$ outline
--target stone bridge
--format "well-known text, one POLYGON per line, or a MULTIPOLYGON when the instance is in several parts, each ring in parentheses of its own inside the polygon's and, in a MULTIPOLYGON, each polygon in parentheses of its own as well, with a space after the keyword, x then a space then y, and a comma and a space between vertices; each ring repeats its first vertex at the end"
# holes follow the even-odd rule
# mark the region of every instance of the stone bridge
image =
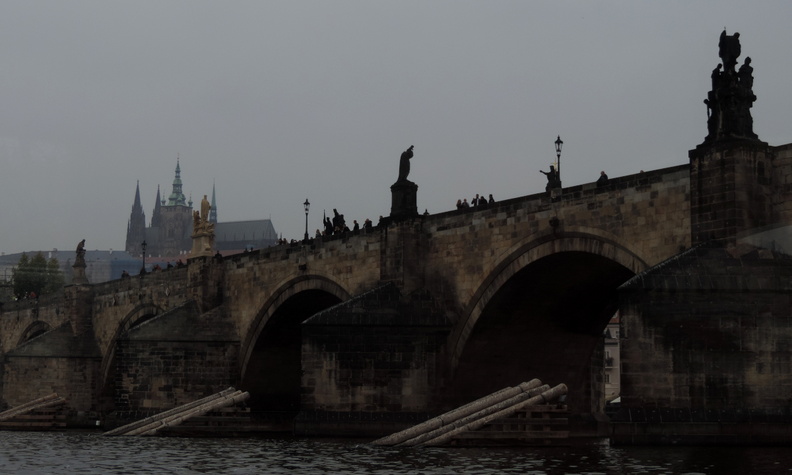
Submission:
POLYGON ((292 412, 311 424, 333 414, 371 413, 384 420, 419 417, 532 377, 573 387, 575 409, 588 414, 600 404, 595 392, 597 368, 591 364, 602 330, 617 308, 617 287, 631 277, 690 247, 690 168, 686 165, 613 179, 605 189, 590 184, 564 189, 559 199, 544 193, 502 201, 487 207, 388 221, 368 232, 258 250, 224 258, 204 257, 189 260, 188 266, 100 284, 67 286, 61 294, 32 302, 7 303, 2 313, 3 399, 10 406, 55 391, 68 397, 76 418, 129 417, 182 404, 232 384, 251 391, 256 410, 292 412))
MULTIPOLYGON (((501 201, 487 207, 387 220, 370 231, 229 256, 190 258, 188 266, 100 284, 74 284, 37 301, 6 303, 1 315, 2 402, 12 406, 55 391, 68 398, 73 424, 114 423, 140 417, 190 401, 232 385, 252 392, 251 406, 258 413, 288 418, 300 434, 379 434, 534 376, 552 384, 564 382, 570 387, 569 406, 578 417, 602 412, 602 330, 621 304, 625 334, 640 328, 641 337, 624 342, 623 398, 642 409, 664 386, 648 382, 668 368, 654 361, 675 358, 672 340, 658 346, 656 331, 646 320, 659 299, 635 291, 636 278, 646 282, 655 270, 710 243, 733 247, 747 230, 789 222, 792 146, 743 145, 691 154, 691 164, 612 179, 606 188, 589 184, 501 201), (646 300, 635 307, 637 293, 646 300)), ((790 302, 782 283, 750 294, 753 303, 741 311, 749 316, 790 302)), ((699 368, 703 394, 712 385, 712 370, 724 361, 716 359, 699 368)), ((792 353, 775 349, 766 349, 773 361, 792 361, 792 353)), ((769 373, 792 380, 790 367, 777 363, 769 373)), ((709 312, 718 316, 723 309, 711 300, 717 289, 708 287, 709 312)), ((786 275, 788 263, 775 259, 774 275, 786 275)), ((664 282, 663 292, 689 291, 664 282)), ((783 339, 788 330, 773 327, 774 339, 783 339)), ((699 272, 700 264, 682 271, 686 278, 699 272)), ((744 384, 756 379, 743 367, 744 384)), ((713 337, 698 327, 700 339, 713 337)), ((691 405, 688 380, 684 399, 691 405)))

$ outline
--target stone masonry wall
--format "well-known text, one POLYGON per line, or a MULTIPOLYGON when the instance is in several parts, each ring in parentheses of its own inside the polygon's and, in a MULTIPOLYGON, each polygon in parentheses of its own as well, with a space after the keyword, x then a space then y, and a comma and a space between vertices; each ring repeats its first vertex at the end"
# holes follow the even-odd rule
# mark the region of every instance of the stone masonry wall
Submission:
POLYGON ((139 341, 121 340, 116 350, 116 362, 115 402, 118 419, 135 419, 191 402, 237 384, 238 346, 227 342, 149 341, 139 341))
POLYGON ((773 223, 788 223, 792 222, 792 143, 774 148, 775 156, 772 176, 774 193, 772 198, 774 212, 773 223))
POLYGON ((54 393, 67 399, 67 406, 73 416, 88 417, 95 410, 93 397, 98 376, 98 359, 92 358, 51 357, 47 358, 20 356, 6 358, 4 381, 4 400, 11 407, 54 393))
POLYGON ((708 147, 691 151, 691 231, 694 244, 714 239, 735 238, 738 234, 747 232, 773 224, 773 190, 772 177, 774 170, 773 150, 764 143, 740 143, 708 147))
POLYGON ((239 381, 239 341, 229 320, 220 309, 210 312, 201 313, 196 302, 190 302, 132 328, 118 339, 115 355, 114 375, 115 387, 114 393, 116 410, 119 418, 123 419, 178 406, 212 394, 231 386, 237 386, 239 381))
POLYGON ((379 435, 383 427, 417 422, 436 409, 444 345, 449 329, 444 317, 432 311, 432 299, 425 293, 408 303, 401 299, 397 287, 391 283, 316 315, 303 324, 301 411, 297 421, 297 432, 307 435, 340 434, 347 433, 359 435, 368 431, 379 435))
POLYGON ((792 414, 790 404, 792 389, 792 354, 789 350, 792 337, 792 260, 786 256, 744 246, 726 250, 706 249, 667 264, 645 276, 638 276, 622 291, 621 322, 622 406, 643 415, 650 410, 681 411, 676 417, 699 418, 716 417, 749 417, 748 407, 756 416, 768 414, 792 414))

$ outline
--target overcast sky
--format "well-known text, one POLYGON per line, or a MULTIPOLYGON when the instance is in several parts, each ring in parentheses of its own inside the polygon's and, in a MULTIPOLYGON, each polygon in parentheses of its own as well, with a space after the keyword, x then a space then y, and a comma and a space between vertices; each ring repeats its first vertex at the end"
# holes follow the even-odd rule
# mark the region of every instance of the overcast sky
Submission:
POLYGON ((303 237, 305 220, 302 202, 310 200, 309 228, 312 235, 324 212, 337 208, 350 222, 389 214, 400 153, 410 145, 416 145, 409 179, 418 185, 418 211, 440 212, 452 209, 457 199, 492 193, 499 200, 543 191, 546 180, 540 173, 555 159, 554 142, 559 133, 564 142, 561 175, 565 187, 594 181, 603 169, 612 177, 687 163, 687 151, 703 141, 706 131, 705 99, 718 57, 718 38, 722 30, 741 33, 742 60, 750 55, 754 69, 754 131, 771 146, 792 142, 792 26, 792 2, 700 1, 338 1, 3 1, 0 7, 0 93, 0 252, 73 248, 83 238, 88 249, 122 249, 138 179, 146 220, 150 221, 158 184, 166 197, 171 190, 176 160, 180 157, 184 192, 197 203, 216 186, 219 221, 271 218, 277 232, 290 239, 303 237))

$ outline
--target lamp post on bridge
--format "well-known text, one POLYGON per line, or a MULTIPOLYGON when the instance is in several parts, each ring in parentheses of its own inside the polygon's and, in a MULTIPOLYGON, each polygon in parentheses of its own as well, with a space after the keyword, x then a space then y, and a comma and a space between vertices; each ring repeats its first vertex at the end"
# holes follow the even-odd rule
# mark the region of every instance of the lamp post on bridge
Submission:
POLYGON ((141 277, 146 273, 145 266, 146 251, 147 245, 146 241, 145 240, 141 243, 142 251, 142 255, 143 253, 142 259, 143 265, 142 263, 142 268, 140 273, 141 277))
POLYGON ((310 205, 310 203, 306 197, 306 199, 304 203, 303 202, 305 213, 305 227, 304 242, 308 242, 309 238, 308 229, 308 217, 310 205))
POLYGON ((555 142, 555 146, 557 157, 557 163, 558 183, 558 187, 561 188, 560 169, 560 159, 563 142, 560 138, 559 134, 555 142))

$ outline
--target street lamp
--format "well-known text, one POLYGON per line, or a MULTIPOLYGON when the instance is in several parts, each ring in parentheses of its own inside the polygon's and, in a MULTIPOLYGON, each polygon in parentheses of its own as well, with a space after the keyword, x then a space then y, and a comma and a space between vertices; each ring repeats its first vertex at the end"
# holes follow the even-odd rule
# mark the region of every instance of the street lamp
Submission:
POLYGON ((141 276, 145 274, 146 273, 145 266, 146 251, 147 245, 146 241, 144 240, 141 244, 143 256, 143 265, 140 274, 141 276))
POLYGON ((309 238, 308 229, 308 216, 309 212, 310 204, 307 198, 306 199, 304 203, 303 202, 305 213, 306 218, 305 223, 305 229, 304 242, 308 242, 309 238))
POLYGON ((560 159, 563 142, 560 138, 560 134, 555 142, 555 146, 557 157, 557 165, 558 181, 558 185, 559 189, 561 187, 560 172, 560 159))

